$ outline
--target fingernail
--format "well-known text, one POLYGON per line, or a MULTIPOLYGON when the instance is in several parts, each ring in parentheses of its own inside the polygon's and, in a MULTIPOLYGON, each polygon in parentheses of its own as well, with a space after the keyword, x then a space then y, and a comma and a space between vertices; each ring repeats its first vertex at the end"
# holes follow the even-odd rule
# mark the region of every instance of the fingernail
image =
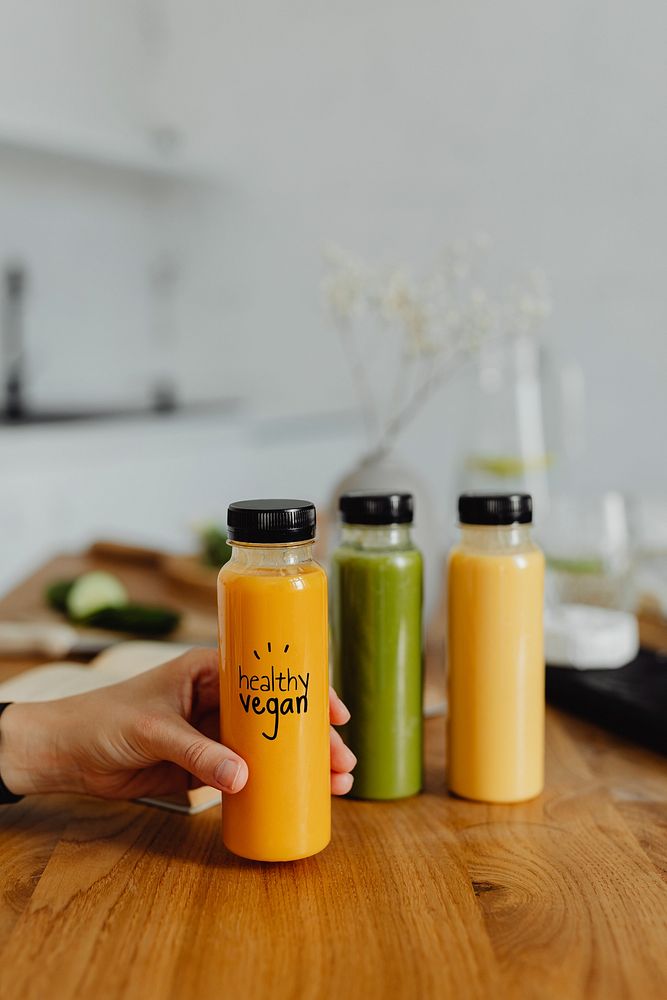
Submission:
POLYGON ((241 763, 227 758, 222 764, 217 766, 215 772, 216 783, 224 790, 228 792, 233 792, 241 770, 241 763))
POLYGON ((346 746, 348 757, 351 762, 350 766, 350 770, 354 768, 357 763, 357 759, 354 753, 346 746))

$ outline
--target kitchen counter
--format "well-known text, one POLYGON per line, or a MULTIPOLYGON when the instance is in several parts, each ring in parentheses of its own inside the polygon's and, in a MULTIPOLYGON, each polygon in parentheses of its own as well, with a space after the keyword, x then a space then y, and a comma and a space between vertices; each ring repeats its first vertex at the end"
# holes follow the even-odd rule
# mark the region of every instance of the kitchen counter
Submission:
MULTIPOLYGON (((36 797, 0 809, 0 995, 10 998, 243 998, 395 997, 648 998, 667 995, 667 761, 551 709, 547 717, 547 786, 542 797, 519 806, 487 806, 450 798, 444 787, 444 721, 435 718, 426 724, 426 791, 412 800, 380 804, 334 800, 332 845, 321 855, 293 864, 257 864, 234 858, 222 848, 217 809, 190 818, 141 805, 70 796, 36 797)), ((0 602, 0 618, 31 610, 45 580, 59 574, 56 562, 0 602)), ((153 573, 146 577, 146 596, 176 598, 153 573)), ((0 679, 33 664, 0 663, 0 679)), ((197 613, 213 626, 212 608, 198 603, 197 613)))

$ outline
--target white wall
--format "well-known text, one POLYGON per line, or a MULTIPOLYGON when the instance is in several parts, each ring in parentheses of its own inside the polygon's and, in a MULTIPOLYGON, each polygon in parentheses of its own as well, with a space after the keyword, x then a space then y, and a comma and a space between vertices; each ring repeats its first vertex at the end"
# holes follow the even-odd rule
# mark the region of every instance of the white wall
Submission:
POLYGON ((189 267, 188 247, 208 231, 209 205, 219 178, 215 168, 206 184, 167 178, 151 174, 150 165, 169 167, 175 158, 171 149, 161 153, 160 136, 171 135, 177 156, 181 151, 167 106, 164 114, 156 101, 162 63, 167 54, 160 0, 0 0, 0 273, 10 263, 21 263, 28 277, 25 317, 29 393, 36 406, 137 404, 145 400, 166 366, 178 372, 181 391, 186 398, 233 394, 233 385, 219 362, 215 381, 204 358, 206 346, 222 354, 219 331, 222 300, 213 284, 202 292, 199 266, 189 267), (185 296, 184 306, 168 313, 155 302, 159 293, 156 271, 167 266, 174 274, 174 294, 185 296))
POLYGON ((148 375, 147 302, 149 232, 143 180, 135 176, 107 171, 55 155, 39 156, 21 147, 21 136, 38 143, 81 138, 106 136, 108 144, 121 143, 139 128, 145 115, 141 97, 143 85, 142 48, 130 2, 105 3, 100 0, 31 0, 2 0, 0 42, 0 270, 10 261, 19 261, 27 271, 26 335, 29 392, 42 405, 95 400, 104 394, 111 402, 138 392, 148 375), (120 363, 134 354, 134 365, 120 363))
MULTIPOLYGON (((312 398, 322 396, 322 372, 336 396, 344 385, 339 352, 322 319, 318 294, 320 244, 331 239, 364 253, 424 262, 445 242, 482 230, 493 235, 501 267, 510 272, 540 263, 551 278, 556 308, 547 334, 556 350, 584 365, 589 393, 590 464, 580 470, 581 482, 592 488, 611 484, 651 491, 667 490, 667 464, 658 460, 667 414, 667 313, 665 248, 667 140, 664 111, 667 96, 666 7, 657 0, 646 0, 638 8, 621 0, 468 2, 365 0, 220 3, 213 0, 171 1, 173 56, 164 97, 194 146, 221 164, 227 192, 219 223, 228 299, 223 322, 250 346, 234 354, 245 383, 275 397, 292 392, 289 375, 299 362, 285 357, 288 346, 305 358, 299 369, 313 378, 312 398)), ((411 450, 442 439, 425 424, 407 439, 411 450)))
POLYGON ((3 25, 0 35, 0 91, 2 98, 0 121, 13 120, 47 125, 55 121, 60 128, 111 132, 122 136, 131 128, 145 124, 146 112, 144 99, 146 50, 139 5, 133 0, 2 0, 1 9, 3 25))
MULTIPOLYGON (((321 309, 321 244, 331 240, 370 256, 427 263, 444 243, 483 230, 494 236, 499 271, 507 275, 540 263, 552 280, 555 309, 547 334, 557 353, 582 361, 589 394, 589 458, 575 473, 580 486, 667 494, 663 437, 667 419, 667 256, 664 251, 667 65, 663 54, 667 9, 656 0, 633 6, 619 0, 576 2, 397 0, 247 0, 242 4, 221 0, 0 0, 0 140, 4 115, 128 139, 166 128, 176 132, 189 159, 207 165, 215 184, 158 188, 142 176, 0 149, 0 260, 17 255, 30 264, 32 291, 27 315, 34 393, 39 399, 142 396, 155 364, 149 277, 158 251, 173 253, 179 273, 172 319, 176 329, 172 361, 188 396, 241 395, 262 413, 336 411, 354 400, 342 357, 321 309)), ((404 439, 403 450, 440 494, 442 528, 450 519, 454 461, 465 396, 461 386, 431 404, 404 439)), ((313 483, 324 492, 362 444, 334 422, 326 444, 308 451, 313 483)), ((249 435, 230 482, 270 493, 278 473, 249 435)))

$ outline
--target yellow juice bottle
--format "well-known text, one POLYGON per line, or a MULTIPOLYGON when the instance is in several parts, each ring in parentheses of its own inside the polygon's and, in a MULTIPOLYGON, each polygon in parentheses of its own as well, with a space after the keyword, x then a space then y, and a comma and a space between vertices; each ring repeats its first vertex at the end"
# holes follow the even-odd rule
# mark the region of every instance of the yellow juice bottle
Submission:
POLYGON ((223 841, 229 850, 248 859, 286 862, 319 853, 330 842, 330 786, 328 680, 327 589, 326 573, 311 557, 316 524, 314 504, 296 500, 254 500, 234 503, 228 509, 228 534, 233 554, 218 575, 221 741, 245 759, 249 770, 247 785, 238 793, 223 796, 222 821, 223 841))
POLYGON ((459 498, 460 543, 450 554, 448 577, 448 779, 450 790, 460 796, 481 801, 510 803, 527 800, 543 791, 544 753, 545 676, 543 646, 544 557, 531 539, 532 501, 528 494, 464 494, 459 498))

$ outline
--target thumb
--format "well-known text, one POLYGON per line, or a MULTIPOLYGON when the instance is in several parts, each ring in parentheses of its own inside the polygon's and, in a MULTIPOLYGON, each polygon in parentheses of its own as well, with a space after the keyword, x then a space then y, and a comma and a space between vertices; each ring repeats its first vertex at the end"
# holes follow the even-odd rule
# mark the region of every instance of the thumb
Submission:
POLYGON ((239 792, 245 785, 248 779, 248 769, 244 760, 225 746, 204 736, 181 717, 175 715, 165 717, 154 731, 152 740, 153 750, 160 759, 171 761, 189 772, 205 784, 222 790, 227 793, 239 792))

